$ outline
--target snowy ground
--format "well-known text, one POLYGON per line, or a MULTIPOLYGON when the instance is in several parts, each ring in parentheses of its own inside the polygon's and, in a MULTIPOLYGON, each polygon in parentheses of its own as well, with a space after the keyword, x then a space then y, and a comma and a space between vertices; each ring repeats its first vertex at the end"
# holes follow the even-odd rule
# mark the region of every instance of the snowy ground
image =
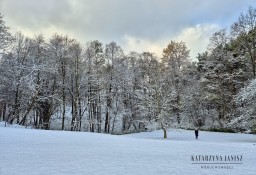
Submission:
POLYGON ((214 174, 219 175, 237 174, 246 175, 256 175, 256 136, 247 134, 232 134, 222 133, 200 132, 199 140, 195 140, 193 131, 179 130, 169 130, 167 140, 162 139, 163 132, 159 131, 118 136, 102 134, 80 132, 54 131, 49 131, 9 127, 2 127, 0 129, 0 175, 100 175, 196 175, 210 175, 214 174), (243 155, 243 164, 228 165, 230 169, 223 169, 220 167, 202 168, 202 165, 192 164, 191 155, 243 155))

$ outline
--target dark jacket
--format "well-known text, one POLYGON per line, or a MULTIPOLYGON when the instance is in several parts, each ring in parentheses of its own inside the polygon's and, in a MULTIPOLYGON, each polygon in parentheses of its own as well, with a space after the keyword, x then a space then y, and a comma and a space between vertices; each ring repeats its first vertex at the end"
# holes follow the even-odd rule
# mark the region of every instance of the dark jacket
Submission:
POLYGON ((195 135, 198 136, 199 132, 196 128, 195 133, 195 135))

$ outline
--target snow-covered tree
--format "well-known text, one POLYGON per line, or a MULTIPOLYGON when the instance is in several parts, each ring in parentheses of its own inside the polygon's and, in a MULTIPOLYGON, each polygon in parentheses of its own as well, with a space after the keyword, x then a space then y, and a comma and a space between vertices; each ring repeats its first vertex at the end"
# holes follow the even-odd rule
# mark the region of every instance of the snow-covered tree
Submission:
POLYGON ((121 59, 123 59, 124 55, 123 51, 120 46, 119 46, 114 42, 110 42, 112 43, 107 44, 105 48, 104 58, 106 63, 105 66, 104 87, 105 85, 105 96, 106 104, 105 115, 104 132, 108 133, 110 132, 111 124, 111 120, 112 122, 112 130, 114 130, 117 112, 114 112, 114 106, 116 106, 115 110, 116 108, 117 110, 117 105, 114 105, 117 100, 116 98, 115 98, 117 94, 118 84, 119 84, 117 80, 118 80, 120 75, 117 69, 118 69, 119 65, 121 59))
POLYGON ((236 97, 236 102, 239 108, 240 114, 240 116, 236 118, 231 121, 230 126, 239 129, 250 129, 256 131, 256 79, 253 79, 248 85, 241 89, 241 90, 236 97))
MULTIPOLYGON (((3 63, 2 57, 9 45, 10 45, 12 36, 11 35, 9 31, 9 29, 5 24, 5 20, 4 22, 3 17, 1 13, 0 14, 0 73, 1 71, 0 78, 0 94, 3 93, 3 90, 5 86, 6 79, 3 75, 4 68, 3 63)), ((1 117, 4 121, 6 117, 7 104, 6 106, 6 99, 1 96, 0 97, 0 119, 1 121, 1 117)))
POLYGON ((176 106, 177 104, 173 102, 176 96, 175 90, 170 81, 168 81, 168 77, 167 76, 163 76, 164 73, 159 67, 157 73, 155 69, 155 74, 153 78, 152 76, 151 83, 144 87, 147 89, 145 89, 146 93, 143 100, 143 103, 145 103, 145 108, 149 110, 147 111, 151 115, 150 120, 157 123, 163 131, 164 133, 164 138, 167 138, 167 130, 172 122, 174 117, 173 111, 174 107, 175 109, 179 109, 179 106, 176 106))
POLYGON ((10 33, 9 30, 10 30, 9 27, 8 28, 5 24, 5 20, 4 22, 3 17, 1 13, 0 14, 0 59, 1 61, 1 57, 3 53, 5 53, 6 50, 11 43, 13 39, 13 38, 10 33))
POLYGON ((214 33, 210 40, 209 51, 199 55, 198 70, 201 75, 200 81, 204 88, 203 91, 206 92, 205 97, 207 102, 209 106, 217 111, 218 115, 212 119, 218 121, 220 127, 225 127, 226 124, 233 118, 236 113, 236 107, 234 101, 235 96, 244 84, 252 75, 248 70, 248 63, 245 56, 240 52, 238 52, 235 44, 236 40, 230 41, 228 34, 225 29, 214 33))
POLYGON ((182 72, 185 68, 188 62, 189 56, 189 51, 185 43, 181 41, 182 42, 171 41, 163 51, 163 55, 162 62, 164 65, 165 73, 168 79, 170 88, 173 88, 174 92, 171 93, 175 94, 175 98, 173 99, 173 103, 175 103, 174 107, 173 108, 173 112, 176 116, 178 123, 180 123, 180 117, 181 107, 182 95, 184 87, 182 82, 182 78, 183 74, 182 72))
POLYGON ((234 38, 238 41, 238 45, 240 46, 240 50, 245 52, 251 65, 250 68, 252 69, 250 69, 255 79, 256 75, 256 47, 255 43, 256 41, 256 28, 255 30, 256 24, 256 8, 255 8, 251 6, 248 9, 246 14, 241 14, 236 22, 235 21, 231 28, 231 32, 234 38))

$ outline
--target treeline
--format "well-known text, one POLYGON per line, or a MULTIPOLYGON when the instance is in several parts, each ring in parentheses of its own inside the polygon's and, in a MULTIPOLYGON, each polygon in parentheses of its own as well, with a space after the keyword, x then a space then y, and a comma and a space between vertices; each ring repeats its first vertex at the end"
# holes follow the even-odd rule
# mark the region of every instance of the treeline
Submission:
POLYGON ((83 131, 113 133, 121 133, 145 131, 154 128, 162 128, 166 137, 166 129, 175 124, 180 127, 187 127, 226 128, 230 127, 238 130, 255 128, 255 98, 251 98, 256 91, 255 83, 247 84, 255 78, 256 56, 256 9, 250 6, 246 14, 242 14, 236 22, 229 29, 217 31, 210 39, 209 49, 204 53, 198 54, 198 62, 190 62, 189 57, 189 51, 184 42, 171 41, 163 51, 163 55, 160 59, 153 53, 145 52, 141 53, 133 52, 125 54, 120 46, 113 42, 104 45, 99 40, 88 42, 84 45, 69 37, 55 34, 47 42, 42 35, 28 38, 18 32, 13 37, 0 14, 0 120, 11 124, 15 123, 42 129, 58 129, 76 131, 83 131), (250 96, 246 95, 249 90, 250 96))

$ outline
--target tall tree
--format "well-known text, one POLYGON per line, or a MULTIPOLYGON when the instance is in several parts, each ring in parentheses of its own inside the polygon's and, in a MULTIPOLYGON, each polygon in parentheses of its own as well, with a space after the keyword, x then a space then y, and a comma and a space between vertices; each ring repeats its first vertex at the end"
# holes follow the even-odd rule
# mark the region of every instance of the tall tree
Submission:
POLYGON ((203 86, 204 92, 206 92, 206 99, 205 99, 211 108, 214 108, 218 114, 217 120, 220 126, 220 127, 224 127, 229 121, 236 113, 236 107, 234 101, 235 96, 246 81, 247 81, 251 74, 247 71, 248 69, 245 58, 241 52, 237 52, 237 47, 234 43, 238 40, 230 40, 227 33, 225 29, 214 33, 210 40, 210 46, 209 52, 204 53, 199 55, 198 69, 201 74, 201 83, 203 86))
POLYGON ((27 89, 25 79, 28 75, 30 73, 28 69, 29 56, 31 52, 31 41, 29 38, 25 38, 21 33, 17 33, 15 36, 15 41, 13 45, 12 52, 5 56, 8 59, 6 63, 8 63, 9 69, 6 69, 7 73, 10 77, 11 75, 10 80, 13 84, 9 90, 12 90, 14 95, 14 99, 12 107, 12 113, 10 113, 8 118, 10 123, 14 123, 13 122, 15 119, 18 124, 20 121, 20 117, 21 113, 24 103, 22 100, 27 89))
POLYGON ((171 123, 172 123, 173 117, 173 108, 179 108, 172 102, 175 100, 176 96, 174 86, 172 86, 171 81, 169 81, 168 75, 165 71, 164 66, 158 63, 157 65, 158 65, 156 70, 154 70, 154 77, 152 77, 150 82, 146 87, 145 92, 146 90, 146 94, 144 96, 143 102, 146 109, 150 116, 150 121, 152 121, 158 124, 163 131, 164 133, 164 138, 167 138, 167 130, 171 123))
POLYGON ((83 112, 82 107, 82 95, 84 94, 82 88, 83 87, 82 76, 86 76, 85 75, 84 73, 85 69, 83 62, 82 52, 82 48, 78 42, 74 41, 71 45, 69 50, 71 59, 69 60, 70 68, 69 72, 70 72, 68 76, 70 80, 68 86, 68 88, 70 95, 72 110, 71 129, 72 130, 77 130, 75 131, 81 130, 81 125, 83 112))
POLYGON ((250 60, 251 66, 251 70, 255 79, 256 75, 256 8, 253 8, 251 5, 248 9, 246 14, 244 14, 242 13, 236 22, 232 25, 231 30, 233 37, 237 40, 238 40, 240 47, 240 49, 245 51, 247 55, 250 60))
POLYGON ((180 122, 180 116, 181 96, 183 87, 181 79, 182 79, 182 70, 185 68, 188 61, 189 55, 190 50, 189 52, 185 43, 181 41, 182 42, 171 41, 163 51, 163 55, 162 62, 165 66, 166 71, 168 74, 168 78, 171 83, 171 85, 174 89, 175 96, 175 100, 172 102, 175 104, 173 108, 173 112, 176 116, 178 123, 180 122))
POLYGON ((101 94, 102 88, 102 75, 102 67, 104 63, 103 51, 103 47, 101 42, 100 42, 96 40, 95 41, 89 42, 87 45, 85 52, 85 58, 87 74, 88 91, 87 95, 88 99, 88 112, 89 130, 92 132, 101 132, 101 127, 102 121, 101 114, 102 116, 101 107, 101 101, 102 103, 100 92, 101 94))
MULTIPOLYGON (((110 125, 112 108, 113 104, 114 92, 116 88, 116 82, 113 82, 117 80, 116 74, 117 74, 116 68, 119 60, 123 58, 124 54, 120 46, 119 46, 114 42, 110 42, 112 43, 107 44, 105 48, 106 69, 106 80, 105 78, 106 86, 106 111, 104 128, 104 132, 109 133, 110 131, 110 125)), ((114 118, 112 126, 114 126, 114 122, 115 120, 114 118)))
POLYGON ((13 38, 10 33, 9 30, 10 30, 9 27, 8 28, 5 24, 5 20, 4 22, 3 17, 1 13, 0 14, 0 58, 1 60, 1 56, 6 50, 10 44, 12 42, 13 38))
MULTIPOLYGON (((0 12, 0 73, 1 71, 0 78, 0 94, 3 92, 1 92, 4 87, 5 77, 3 76, 3 72, 5 68, 3 66, 3 62, 2 58, 3 54, 5 54, 7 49, 10 45, 13 40, 13 38, 10 33, 9 31, 9 27, 6 26, 4 21, 3 18, 2 14, 0 12)), ((1 98, 1 95, 0 98, 0 121, 2 116, 3 120, 5 120, 6 116, 6 112, 7 108, 6 100, 5 98, 1 98)))
POLYGON ((70 44, 75 40, 71 39, 70 39, 66 36, 65 36, 54 34, 50 40, 50 52, 51 52, 53 57, 52 57, 56 62, 58 70, 58 74, 61 81, 60 84, 61 88, 62 106, 62 129, 63 131, 65 126, 66 110, 67 100, 66 96, 67 88, 67 75, 68 67, 69 51, 70 44))

